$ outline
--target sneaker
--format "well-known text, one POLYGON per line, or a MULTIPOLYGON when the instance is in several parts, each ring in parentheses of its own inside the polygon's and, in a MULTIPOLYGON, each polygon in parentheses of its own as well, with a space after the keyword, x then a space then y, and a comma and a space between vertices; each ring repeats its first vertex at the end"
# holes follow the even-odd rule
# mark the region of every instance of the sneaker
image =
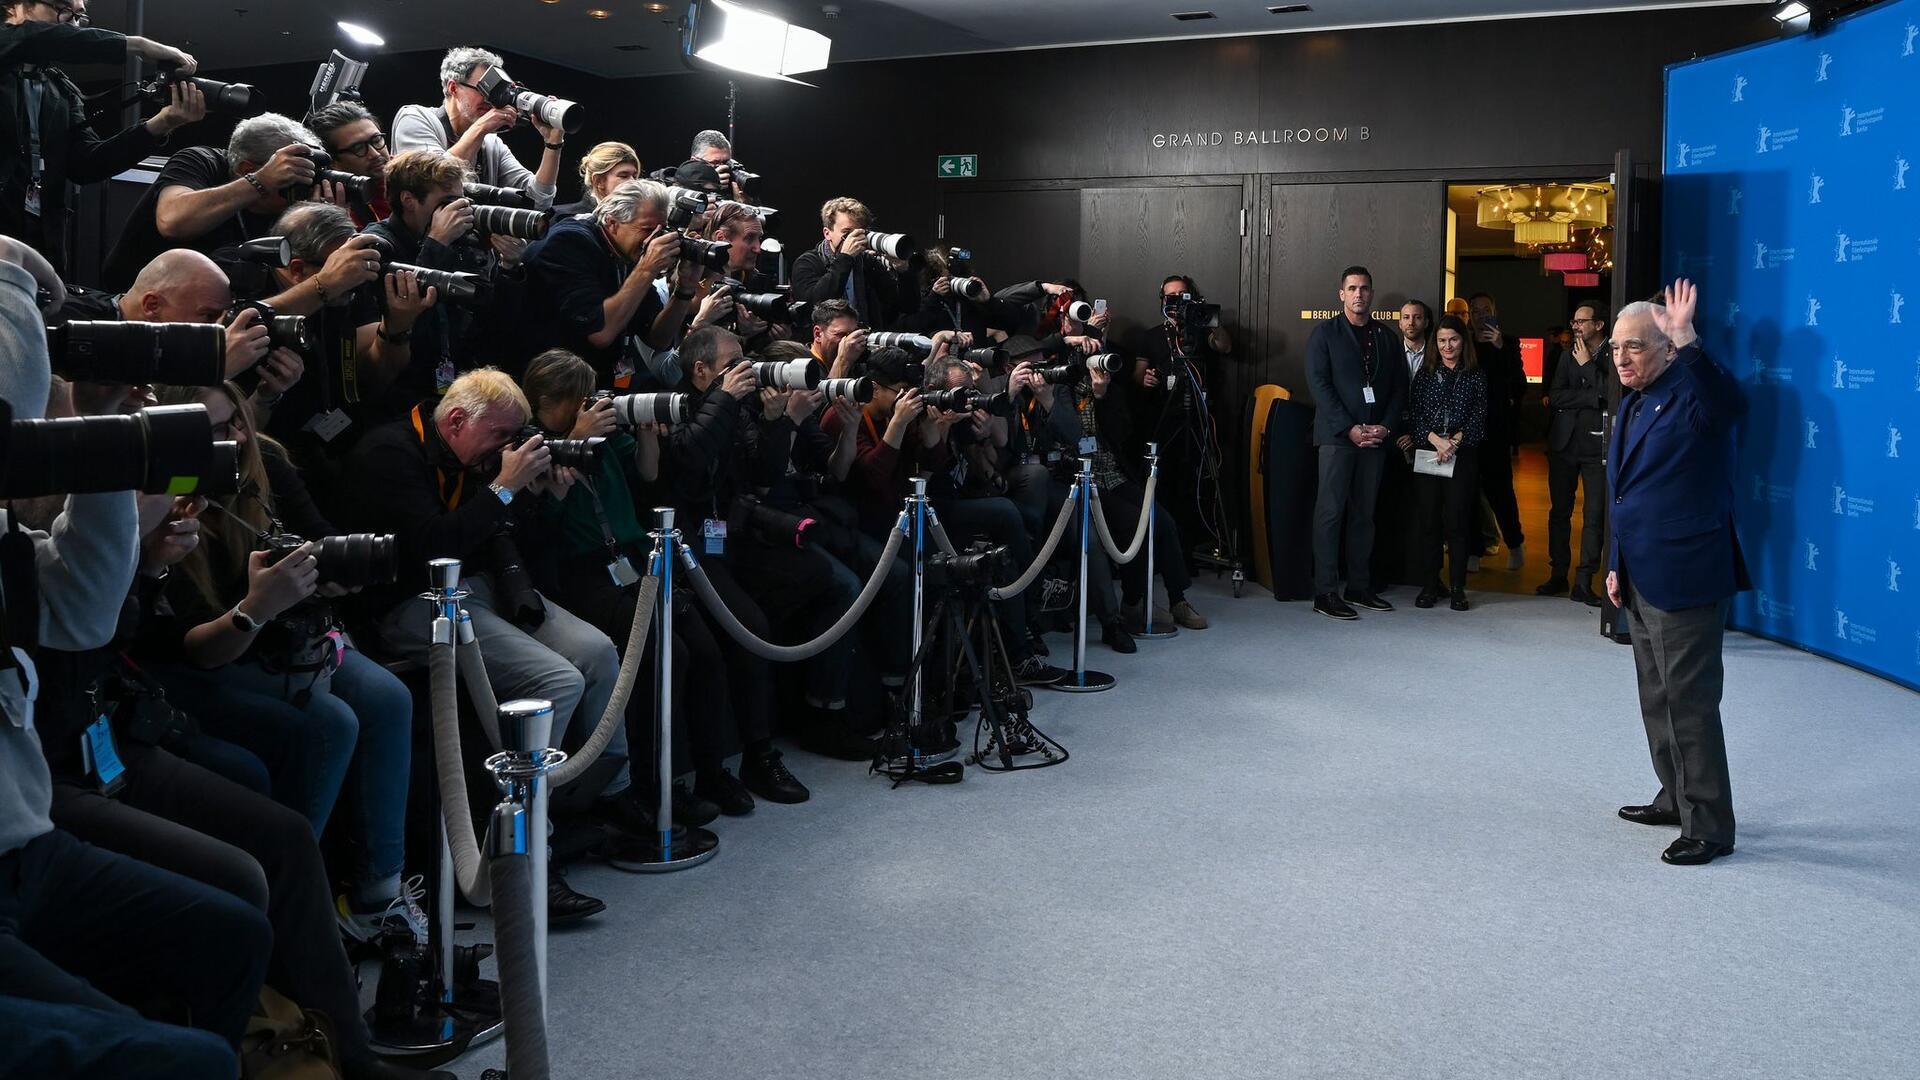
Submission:
POLYGON ((1510 548, 1508 553, 1507 564, 1507 570, 1518 570, 1524 568, 1524 543, 1510 548))
POLYGON ((748 788, 732 773, 723 767, 710 772, 702 772, 697 775, 695 787, 701 796, 716 805, 722 814, 735 817, 750 814, 754 808, 754 800, 748 788))
POLYGON ((1356 605, 1377 611, 1394 611, 1393 605, 1373 592, 1359 592, 1349 589, 1344 593, 1344 600, 1349 604, 1356 605))
MULTIPOLYGON (((1131 633, 1143 633, 1147 630, 1144 608, 1142 604, 1126 604, 1122 610, 1122 624, 1131 633)), ((1153 610, 1154 627, 1166 629, 1175 623, 1174 614, 1156 604, 1153 610)))
POLYGON ((1189 601, 1183 599, 1173 605, 1171 614, 1174 621, 1183 628, 1194 630, 1203 630, 1209 627, 1208 620, 1198 612, 1189 601))
POLYGON ((1029 651, 1034 655, 1045 657, 1051 654, 1042 634, 1037 631, 1030 629, 1028 633, 1028 639, 1029 651))
POLYGON ((1117 653, 1130 654, 1137 652, 1138 647, 1133 638, 1125 629, 1117 618, 1112 618, 1103 623, 1101 637, 1102 642, 1117 653))
POLYGON ((1358 618, 1357 612, 1340 598, 1339 594, 1329 593, 1315 597, 1314 611, 1332 618, 1343 620, 1353 620, 1358 618))
POLYGON ((344 895, 337 899, 337 916, 343 932, 356 941, 369 942, 389 934, 408 934, 417 945, 424 947, 428 939, 428 918, 418 901, 425 896, 424 875, 414 875, 403 882, 400 892, 380 911, 366 912, 357 910, 344 895))
POLYGON ((1025 686, 1052 686, 1063 680, 1069 674, 1066 670, 1052 665, 1040 656, 1029 656, 1015 666, 1015 677, 1018 684, 1025 686))
POLYGON ((698 826, 704 826, 715 820, 721 813, 720 807, 715 803, 691 791, 683 781, 673 783, 671 791, 671 805, 674 822, 698 826))
MULTIPOLYGON (((741 768, 741 780, 752 793, 771 802, 794 804, 805 802, 810 798, 810 792, 785 766, 781 752, 776 749, 768 749, 762 752, 743 756, 741 768)), ((871 760, 873 753, 869 750, 866 760, 871 760)))

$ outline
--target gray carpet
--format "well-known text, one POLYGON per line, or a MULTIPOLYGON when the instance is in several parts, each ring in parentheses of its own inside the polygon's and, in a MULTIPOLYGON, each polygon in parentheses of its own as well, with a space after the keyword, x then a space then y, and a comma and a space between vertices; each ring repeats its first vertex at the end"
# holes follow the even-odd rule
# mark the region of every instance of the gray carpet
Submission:
MULTIPOLYGON (((1707 868, 1669 868, 1656 858, 1674 833, 1620 822, 1614 808, 1654 794, 1627 650, 1597 637, 1593 612, 1565 601, 1486 595, 1472 613, 1412 610, 1408 589, 1390 594, 1404 609, 1341 625, 1254 591, 1237 601, 1209 582, 1195 596, 1215 625, 1120 657, 1096 646, 1089 657, 1121 682, 1102 696, 1043 695, 1035 720, 1074 754, 1058 769, 892 791, 861 767, 790 753, 814 801, 721 821, 722 849, 711 865, 656 879, 585 867, 573 879, 611 910, 552 941, 554 1076, 581 1078, 1359 1078, 1915 1077, 1920 1046, 1920 704, 1913 693, 1823 660, 1741 635, 1729 638, 1726 714, 1740 832, 1737 853, 1707 868)), ((456 1063, 463 1078, 501 1060, 497 1043, 456 1063)))

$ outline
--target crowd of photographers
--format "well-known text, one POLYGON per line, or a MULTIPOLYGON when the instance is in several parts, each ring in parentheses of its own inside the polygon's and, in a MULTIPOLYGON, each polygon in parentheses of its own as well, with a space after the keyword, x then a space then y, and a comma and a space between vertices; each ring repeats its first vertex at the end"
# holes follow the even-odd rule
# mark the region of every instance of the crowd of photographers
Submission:
MULTIPOLYGON (((626 144, 602 143, 581 157, 579 200, 555 207, 564 142, 580 107, 515 85, 496 54, 463 46, 445 54, 436 104, 404 106, 389 127, 352 99, 324 105, 302 120, 259 110, 246 88, 194 79, 194 58, 158 43, 88 27, 84 0, 5 0, 0 45, 0 129, 27 153, 0 173, 0 387, 13 419, 0 460, 5 649, 0 651, 0 1015, 10 1018, 0 1063, 7 1075, 228 1076, 263 984, 331 1020, 345 1076, 423 1076, 373 1055, 349 955, 364 943, 418 944, 427 933, 406 825, 431 615, 417 594, 429 559, 456 558, 492 693, 554 702, 556 743, 576 747, 608 709, 651 549, 652 507, 669 507, 730 617, 769 642, 810 641, 838 622, 886 560, 885 543, 918 476, 957 546, 986 541, 1000 585, 1023 573, 1044 545, 1083 459, 1091 459, 1111 533, 1126 537, 1147 510, 1145 451, 1175 360, 1228 343, 1194 316, 1192 281, 1168 277, 1166 341, 1135 361, 1107 345, 1108 310, 1071 281, 1036 280, 990 290, 963 249, 881 232, 858 199, 833 197, 820 208, 821 240, 781 275, 747 171, 717 131, 696 135, 687 161, 649 175, 626 144), (113 245, 98 283, 62 280, 68 187, 121 172, 207 114, 209 100, 245 113, 225 147, 177 146, 113 245), (58 64, 123 60, 131 54, 167 64, 154 120, 101 140, 58 64), (525 119, 543 146, 531 169, 500 138, 525 119)), ((830 758, 870 763, 908 706, 914 590, 909 562, 893 560, 857 628, 803 664, 769 664, 689 594, 674 591, 672 809, 688 846, 710 846, 717 818, 810 798, 774 738, 830 758)), ((657 842, 653 696, 640 691, 575 799, 601 839, 590 853, 622 866, 657 842)), ((1154 507, 1167 610, 1156 610, 1144 559, 1114 567, 1095 542, 1087 601, 1099 640, 1124 653, 1147 618, 1198 629, 1178 526, 1154 507)), ((992 605, 1018 684, 1058 683, 1044 635, 1064 628, 1078 532, 1034 585, 992 605)), ((553 925, 586 919, 606 905, 569 887, 557 863, 546 886, 553 925)))

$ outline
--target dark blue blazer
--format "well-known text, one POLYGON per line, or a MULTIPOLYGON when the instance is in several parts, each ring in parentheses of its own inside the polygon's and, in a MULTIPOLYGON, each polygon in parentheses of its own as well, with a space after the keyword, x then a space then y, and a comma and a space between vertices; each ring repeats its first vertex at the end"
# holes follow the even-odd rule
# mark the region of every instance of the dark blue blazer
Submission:
MULTIPOLYGON (((1307 374, 1315 405, 1314 445, 1354 448, 1346 433, 1358 423, 1380 424, 1396 435, 1406 431, 1405 411, 1410 397, 1409 377, 1401 337, 1381 322, 1370 320, 1365 331, 1373 336, 1376 360, 1374 376, 1375 405, 1366 405, 1364 398, 1366 383, 1362 350, 1342 313, 1317 324, 1307 344, 1307 374)), ((1388 446, 1378 449, 1384 455, 1388 446)))
POLYGON ((1734 454, 1731 428, 1743 405, 1734 377, 1692 344, 1680 350, 1671 365, 1649 388, 1623 393, 1608 458, 1609 489, 1615 498, 1610 513, 1611 569, 1620 575, 1623 594, 1629 582, 1653 606, 1670 611, 1716 603, 1752 586, 1734 527, 1734 454))

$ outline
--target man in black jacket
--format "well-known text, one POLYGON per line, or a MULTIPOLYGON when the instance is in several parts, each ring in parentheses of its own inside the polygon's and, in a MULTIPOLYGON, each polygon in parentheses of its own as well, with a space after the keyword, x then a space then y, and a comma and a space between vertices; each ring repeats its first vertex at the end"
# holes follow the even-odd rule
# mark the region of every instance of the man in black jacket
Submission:
POLYGON ((176 66, 185 75, 195 71, 195 58, 153 40, 86 26, 85 0, 51 3, 40 0, 4 0, 5 24, 0 26, 0 145, 9 149, 0 159, 0 231, 35 246, 64 275, 69 185, 102 182, 163 147, 174 130, 205 118, 205 97, 192 81, 172 84, 168 103, 153 117, 103 141, 88 125, 84 97, 56 64, 123 64, 129 55, 176 66))
POLYGON ((1527 384, 1518 342, 1501 328, 1494 299, 1484 292, 1468 297, 1475 354, 1487 378, 1487 405, 1486 438, 1479 448, 1478 463, 1482 491, 1509 550, 1507 568, 1514 571, 1524 566, 1524 535, 1513 484, 1512 459, 1518 436, 1518 415, 1527 384))
POLYGON ((1573 320, 1574 340, 1555 367, 1547 398, 1551 408, 1547 443, 1550 499, 1549 534, 1550 578, 1535 589, 1538 596, 1568 593, 1572 510, 1577 488, 1585 489, 1580 558, 1569 598, 1591 606, 1599 606, 1599 597, 1592 589, 1592 576, 1598 571, 1607 513, 1603 434, 1607 389, 1614 380, 1610 341, 1606 335, 1606 321, 1595 304, 1578 307, 1573 320))
POLYGON ((1336 619, 1355 619, 1352 604, 1387 612, 1393 607, 1371 588, 1370 569, 1377 495, 1393 438, 1400 430, 1410 390, 1403 348, 1396 334, 1371 318, 1372 280, 1366 267, 1352 266, 1343 271, 1340 290, 1341 314, 1317 326, 1307 347, 1308 380, 1315 399, 1314 441, 1319 455, 1318 489, 1313 524, 1315 611, 1336 619), (1346 598, 1340 595, 1342 521, 1345 525, 1346 598))
POLYGON ((872 250, 869 239, 870 210, 856 199, 840 197, 826 201, 821 210, 823 242, 798 257, 793 268, 793 299, 814 302, 836 298, 850 302, 865 325, 874 328, 890 328, 901 314, 916 311, 920 305, 916 276, 903 260, 884 256, 872 250))

